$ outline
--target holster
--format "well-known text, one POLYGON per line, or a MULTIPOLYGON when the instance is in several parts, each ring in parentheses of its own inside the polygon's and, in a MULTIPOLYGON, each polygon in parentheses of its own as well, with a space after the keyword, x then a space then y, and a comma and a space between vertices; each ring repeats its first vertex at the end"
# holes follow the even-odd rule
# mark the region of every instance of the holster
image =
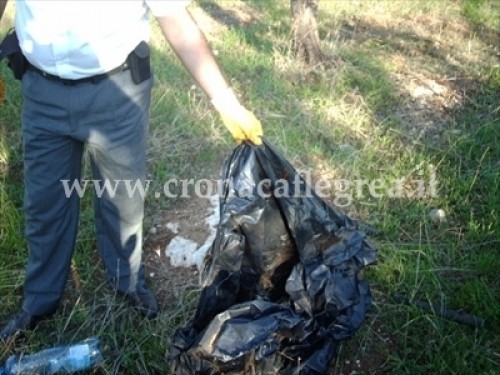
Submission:
POLYGON ((144 81, 150 78, 151 76, 150 49, 149 45, 145 41, 141 41, 136 47, 128 56, 126 61, 129 67, 131 74, 133 80, 135 84, 139 84, 144 81))
POLYGON ((0 60, 7 58, 9 67, 12 71, 15 78, 21 80, 28 67, 28 63, 20 48, 18 39, 15 30, 11 29, 0 44, 0 60))

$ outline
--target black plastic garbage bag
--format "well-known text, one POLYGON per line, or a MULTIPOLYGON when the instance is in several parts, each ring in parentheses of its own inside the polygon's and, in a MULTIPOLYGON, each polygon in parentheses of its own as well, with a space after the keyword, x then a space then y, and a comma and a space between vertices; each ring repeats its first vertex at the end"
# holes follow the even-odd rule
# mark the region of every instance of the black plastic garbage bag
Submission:
POLYGON ((336 353, 338 342, 353 335, 362 323, 371 302, 369 286, 362 278, 362 269, 376 260, 376 249, 364 232, 359 230, 356 222, 318 197, 289 163, 267 142, 258 147, 247 144, 238 146, 224 164, 221 173, 223 184, 220 205, 220 220, 215 240, 207 256, 202 276, 203 286, 194 317, 188 324, 175 332, 170 349, 171 371, 176 374, 325 374, 336 353))

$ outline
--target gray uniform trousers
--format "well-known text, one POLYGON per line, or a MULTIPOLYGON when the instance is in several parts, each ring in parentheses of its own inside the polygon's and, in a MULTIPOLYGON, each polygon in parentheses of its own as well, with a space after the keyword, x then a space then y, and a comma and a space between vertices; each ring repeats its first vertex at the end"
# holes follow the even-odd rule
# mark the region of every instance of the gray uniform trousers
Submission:
MULTIPOLYGON (((138 190, 133 194, 127 191, 124 181, 131 180, 131 185, 138 181, 144 183, 146 172, 146 142, 153 77, 139 85, 133 84, 129 70, 111 76, 97 83, 86 82, 73 85, 68 85, 48 79, 35 72, 28 70, 22 80, 24 103, 22 118, 24 145, 25 191, 25 230, 29 251, 24 287, 24 298, 23 309, 33 315, 49 314, 55 310, 62 296, 69 271, 77 233, 80 196, 74 191, 69 195, 61 181, 69 180, 68 187, 81 177, 81 166, 84 144, 88 146, 94 180, 108 181, 112 187, 117 186, 115 194, 105 193, 95 200, 95 223, 97 244, 109 279, 117 290, 128 292, 144 287, 144 272, 141 258, 142 252, 142 226, 144 211, 144 200, 138 190)), ((84 194, 93 193, 93 183, 84 194)))

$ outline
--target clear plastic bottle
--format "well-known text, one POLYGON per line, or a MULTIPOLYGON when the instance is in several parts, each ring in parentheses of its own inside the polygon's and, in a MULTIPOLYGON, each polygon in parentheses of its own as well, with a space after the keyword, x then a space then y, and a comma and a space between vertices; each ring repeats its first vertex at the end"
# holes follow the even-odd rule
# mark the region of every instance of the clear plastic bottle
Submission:
POLYGON ((99 347, 100 339, 92 337, 77 343, 65 346, 59 346, 46 349, 31 355, 19 355, 11 356, 7 359, 4 369, 0 369, 0 375, 36 375, 70 374, 79 371, 92 368, 103 361, 103 357, 99 347))

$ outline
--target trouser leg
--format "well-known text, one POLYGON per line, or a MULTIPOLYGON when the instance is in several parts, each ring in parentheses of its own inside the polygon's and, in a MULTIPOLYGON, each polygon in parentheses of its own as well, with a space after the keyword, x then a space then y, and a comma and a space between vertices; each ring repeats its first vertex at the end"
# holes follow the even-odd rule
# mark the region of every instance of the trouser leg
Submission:
POLYGON ((144 273, 141 261, 142 247, 142 222, 144 214, 143 196, 139 190, 130 192, 123 181, 129 180, 132 188, 136 182, 144 184, 146 169, 146 135, 149 118, 152 79, 137 85, 132 82, 129 72, 118 74, 97 84, 85 84, 67 87, 48 80, 30 71, 23 77, 23 93, 25 97, 25 105, 23 111, 23 130, 25 145, 26 192, 25 196, 26 232, 30 252, 26 272, 24 309, 34 315, 42 315, 54 311, 61 297, 68 274, 77 231, 79 207, 79 198, 75 191, 67 197, 61 180, 67 180, 71 184, 80 177, 83 142, 88 142, 95 178, 119 184, 114 195, 106 194, 96 198, 96 229, 98 246, 109 278, 118 290, 125 292, 139 289, 144 283, 144 273))
MULTIPOLYGON (((112 196, 106 193, 94 199, 96 236, 99 250, 109 279, 115 288, 123 292, 135 289, 139 280, 143 282, 142 257, 142 222, 144 215, 144 208, 142 199, 138 194, 129 197, 124 185, 124 179, 111 177, 115 174, 101 172, 103 161, 101 156, 92 156, 93 179, 101 181, 100 190, 105 183, 112 187, 112 196)), ((131 178, 134 184, 138 179, 142 184, 142 178, 131 178)), ((118 172, 120 168, 115 165, 112 172, 118 172)))
POLYGON ((52 86, 29 71, 23 79, 23 89, 25 98, 22 116, 24 144, 25 194, 24 206, 25 214, 25 230, 29 251, 29 256, 25 276, 23 309, 33 315, 49 314, 55 310, 62 295, 69 271, 77 231, 79 212, 79 197, 77 193, 69 194, 65 190, 61 180, 69 181, 69 185, 80 178, 83 143, 67 136, 67 114, 64 95, 54 91, 52 86))
POLYGON ((107 185, 109 189, 97 194, 95 198, 95 216, 98 247, 110 280, 117 289, 123 292, 134 291, 144 285, 144 272, 142 262, 144 203, 144 196, 140 187, 145 187, 146 171, 146 138, 148 126, 152 79, 137 86, 133 83, 128 72, 111 78, 112 85, 109 85, 100 93, 114 98, 110 109, 113 113, 113 121, 97 122, 91 126, 95 135, 88 140, 94 179, 101 181, 100 189, 107 185))

